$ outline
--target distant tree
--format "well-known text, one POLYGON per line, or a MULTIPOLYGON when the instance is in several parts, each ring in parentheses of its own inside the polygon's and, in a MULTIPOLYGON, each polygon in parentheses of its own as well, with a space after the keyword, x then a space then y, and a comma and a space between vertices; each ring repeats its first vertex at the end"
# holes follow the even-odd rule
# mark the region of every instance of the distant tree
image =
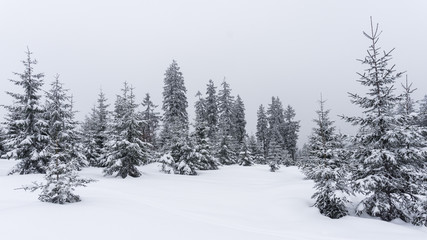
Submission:
POLYGON ((270 171, 273 172, 277 171, 280 167, 280 165, 279 165, 282 160, 283 152, 283 148, 276 142, 275 138, 271 138, 273 139, 269 142, 269 149, 267 157, 267 161, 269 166, 270 166, 270 171))
POLYGON ((141 115, 143 122, 144 120, 143 129, 143 133, 142 140, 145 142, 149 143, 156 148, 157 144, 157 137, 156 133, 158 129, 159 125, 160 118, 160 114, 154 110, 158 107, 151 100, 151 96, 147 93, 142 103, 143 109, 142 113, 141 111, 142 117, 141 115))
POLYGON ((195 111, 196 117, 195 122, 200 124, 204 122, 208 123, 207 122, 207 113, 206 100, 205 100, 199 90, 196 95, 197 99, 198 98, 195 104, 195 111))
POLYGON ((427 95, 425 95, 423 99, 420 101, 419 112, 418 110, 419 118, 419 125, 422 127, 427 127, 427 95))
POLYGON ((360 130, 354 138, 353 143, 356 147, 352 156, 355 170, 352 175, 353 186, 356 191, 365 194, 365 198, 358 204, 356 211, 358 215, 365 213, 371 216, 379 217, 383 220, 389 221, 398 218, 410 223, 413 219, 413 215, 419 214, 419 196, 426 193, 425 180, 421 179, 426 175, 425 160, 424 156, 425 152, 422 147, 425 143, 418 127, 410 124, 410 116, 396 116, 390 111, 403 96, 394 96, 394 85, 396 79, 400 78, 403 73, 397 73, 393 65, 389 67, 392 51, 380 51, 378 44, 380 33, 378 29, 378 25, 374 26, 371 18, 371 33, 363 33, 371 42, 367 56, 360 62, 366 66, 365 73, 359 73, 360 78, 359 82, 364 86, 370 87, 367 96, 361 96, 357 94, 350 94, 353 103, 365 110, 363 117, 344 117, 347 121, 359 126, 360 130))
POLYGON ((244 166, 249 166, 253 165, 253 159, 252 154, 249 149, 245 141, 244 143, 243 141, 242 146, 242 147, 239 154, 238 159, 237 161, 239 165, 244 166))
POLYGON ((124 87, 122 90, 122 95, 117 97, 115 104, 114 120, 111 135, 112 133, 111 139, 108 145, 108 150, 106 166, 104 170, 105 175, 111 175, 115 174, 125 179, 127 176, 136 177, 140 177, 141 174, 137 167, 147 162, 148 158, 147 143, 142 141, 142 121, 137 111, 138 104, 136 104, 135 97, 133 93, 133 88, 129 87, 125 81, 124 87))
POLYGON ((69 106, 70 104, 69 113, 68 124, 66 125, 69 132, 70 142, 71 142, 70 151, 71 158, 75 159, 75 160, 77 164, 77 170, 81 170, 84 167, 90 166, 89 162, 86 157, 83 142, 83 134, 79 128, 80 123, 76 120, 75 119, 75 115, 76 111, 74 109, 74 104, 73 95, 72 95, 70 96, 69 97, 69 106))
POLYGON ((296 157, 297 148, 297 144, 299 128, 300 128, 299 121, 294 121, 295 115, 295 111, 292 107, 288 105, 286 109, 284 111, 284 120, 285 118, 283 129, 283 140, 284 146, 290 154, 293 161, 295 161, 296 157))
POLYGON ((109 139, 111 115, 110 111, 108 110, 109 104, 106 104, 108 100, 101 89, 99 95, 98 93, 97 105, 93 107, 90 115, 86 117, 84 122, 82 126, 83 130, 84 153, 88 161, 91 166, 100 167, 105 167, 106 158, 107 146, 109 139))
POLYGON ((38 94, 43 84, 43 79, 44 75, 41 73, 34 73, 34 66, 38 62, 30 57, 32 53, 28 48, 26 53, 27 57, 23 62, 25 69, 23 73, 13 73, 19 77, 19 80, 9 80, 23 89, 24 93, 17 93, 7 92, 14 100, 13 104, 4 107, 9 111, 6 117, 6 140, 4 143, 7 150, 5 157, 14 159, 20 162, 13 168, 10 174, 17 173, 21 174, 44 173, 48 164, 48 160, 45 154, 45 149, 48 142, 49 138, 46 132, 46 123, 43 119, 44 110, 40 103, 41 96, 38 94))
POLYGON ((188 135, 189 124, 187 110, 188 104, 186 94, 186 88, 184 84, 184 78, 177 63, 174 59, 171 65, 170 65, 165 74, 163 96, 163 104, 162 108, 164 112, 163 119, 163 128, 161 134, 162 145, 165 150, 169 150, 171 145, 173 145, 176 140, 182 138, 186 138, 188 135), (179 135, 183 133, 183 137, 179 135))
POLYGON ((209 80, 209 82, 207 85, 206 97, 205 101, 206 109, 206 120, 209 127, 209 129, 208 136, 210 140, 214 142, 216 140, 218 129, 218 99, 216 91, 216 88, 212 80, 209 80))
POLYGON ((268 140, 269 134, 268 125, 268 121, 266 113, 263 105, 260 105, 260 106, 257 112, 257 129, 256 134, 257 140, 261 147, 265 159, 266 155, 267 157, 268 140))
POLYGON ((282 137, 283 139, 282 130, 284 123, 284 110, 281 102, 279 98, 277 97, 272 97, 272 101, 268 108, 267 113, 268 118, 269 134, 269 138, 275 138, 275 139, 278 143, 282 143, 282 137))
POLYGON ((221 164, 228 165, 234 164, 236 161, 236 153, 229 147, 232 146, 231 140, 232 141, 230 136, 226 136, 222 135, 220 140, 221 140, 217 154, 217 158, 218 158, 221 164))
POLYGON ((244 143, 246 135, 246 126, 245 111, 245 107, 243 101, 239 95, 237 95, 236 102, 235 100, 233 112, 234 116, 233 118, 234 122, 233 127, 234 125, 233 132, 236 140, 239 147, 237 148, 241 148, 244 143))
POLYGON ((96 107, 94 106, 92 107, 90 115, 86 115, 84 120, 81 125, 81 129, 82 133, 81 137, 81 142, 83 146, 83 153, 85 156, 90 166, 99 166, 98 162, 97 161, 97 154, 96 150, 97 146, 95 141, 96 127, 96 107))
POLYGON ((264 155, 262 146, 259 143, 254 135, 251 135, 247 140, 247 145, 252 157, 253 161, 258 164, 266 164, 265 155, 264 155))
POLYGON ((411 98, 411 94, 417 89, 412 89, 412 83, 410 83, 409 85, 407 75, 405 85, 401 84, 402 87, 404 91, 403 96, 403 98, 398 103, 397 109, 397 113, 401 115, 409 115, 415 112, 415 101, 411 98))

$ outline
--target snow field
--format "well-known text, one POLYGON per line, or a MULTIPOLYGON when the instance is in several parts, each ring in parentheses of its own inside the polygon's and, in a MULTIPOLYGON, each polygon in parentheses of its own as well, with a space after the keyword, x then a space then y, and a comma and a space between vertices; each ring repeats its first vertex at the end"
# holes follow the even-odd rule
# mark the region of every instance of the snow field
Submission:
POLYGON ((19 175, 7 176, 8 171, 17 162, 0 160, 0 240, 28 239, 39 240, 59 239, 63 240, 72 239, 184 239, 231 240, 318 239, 361 239, 390 240, 394 239, 423 240, 427 239, 427 228, 413 226, 400 221, 386 222, 377 219, 349 216, 334 221, 321 215, 316 208, 312 207, 313 181, 304 180, 303 174, 295 167, 282 167, 277 173, 271 173, 268 166, 255 165, 251 167, 233 166, 225 166, 215 171, 201 171, 199 176, 166 175, 160 172, 158 164, 151 164, 140 168, 143 174, 141 178, 125 178, 103 177, 101 168, 88 168, 79 173, 82 177, 93 178, 98 181, 76 191, 82 198, 82 202, 62 205, 41 202, 37 199, 38 191, 32 193, 14 189, 35 181, 43 181, 43 175, 19 175))

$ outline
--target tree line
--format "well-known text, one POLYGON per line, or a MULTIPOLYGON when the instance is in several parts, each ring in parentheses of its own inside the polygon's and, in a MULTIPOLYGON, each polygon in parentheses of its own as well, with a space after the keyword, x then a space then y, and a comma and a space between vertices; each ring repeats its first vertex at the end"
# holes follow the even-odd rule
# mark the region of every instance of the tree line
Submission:
POLYGON ((221 165, 237 164, 248 167, 254 163, 268 165, 273 173, 282 165, 288 166, 297 165, 315 183, 314 204, 322 214, 332 218, 341 218, 353 211, 358 215, 366 214, 387 221, 398 219, 418 225, 427 225, 427 95, 421 100, 418 112, 411 95, 415 90, 407 80, 402 86, 402 93, 396 93, 395 83, 406 73, 395 70, 395 65, 391 64, 393 51, 382 51, 378 44, 381 33, 371 20, 371 31, 363 34, 370 42, 367 54, 360 62, 366 69, 358 74, 360 83, 368 89, 365 94, 349 93, 350 101, 363 110, 362 116, 339 116, 344 120, 358 127, 358 132, 353 136, 347 136, 338 132, 329 117, 330 110, 326 109, 325 100, 321 96, 314 121, 316 125, 304 149, 298 150, 296 145, 300 124, 295 119, 295 110, 289 105, 284 107, 279 97, 273 97, 267 108, 260 104, 257 114, 256 134, 249 136, 246 131, 245 105, 241 97, 233 95, 229 84, 224 80, 218 88, 211 79, 207 84, 205 94, 196 93, 195 118, 191 124, 187 113, 188 101, 184 78, 176 61, 172 62, 165 72, 162 107, 163 113, 159 113, 148 93, 141 104, 136 101, 135 89, 125 81, 111 111, 105 93, 100 92, 96 104, 81 124, 75 121, 72 96, 64 89, 58 74, 45 95, 45 103, 41 104, 40 90, 43 85, 43 74, 34 72, 35 61, 28 50, 23 73, 14 73, 19 79, 10 81, 22 87, 23 93, 6 92, 14 99, 13 104, 4 106, 8 111, 0 136, 2 156, 19 161, 10 174, 46 173, 46 183, 37 183, 24 189, 33 190, 43 188, 39 200, 60 203, 79 201, 79 197, 71 193, 75 186, 83 186, 93 180, 79 178, 76 172, 86 166, 101 167, 105 175, 140 177, 141 173, 137 167, 152 162, 160 162, 162 172, 173 174, 197 175, 198 170, 215 170, 221 165), (355 209, 350 208, 355 200, 355 209))

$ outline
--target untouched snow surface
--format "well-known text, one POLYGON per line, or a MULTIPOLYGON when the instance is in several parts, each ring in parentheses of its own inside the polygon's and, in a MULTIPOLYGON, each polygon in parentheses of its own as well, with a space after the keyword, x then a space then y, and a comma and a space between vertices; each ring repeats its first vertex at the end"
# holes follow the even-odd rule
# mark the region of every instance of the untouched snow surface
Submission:
POLYGON ((234 166, 223 167, 215 171, 202 171, 199 176, 189 176, 169 175, 160 173, 158 164, 151 164, 140 168, 143 173, 142 178, 122 178, 103 177, 101 169, 93 168, 83 169, 81 176, 99 180, 75 191, 82 197, 82 202, 63 205, 39 202, 37 192, 27 192, 14 189, 35 181, 43 181, 43 175, 19 175, 7 176, 7 173, 16 162, 4 160, 0 160, 0 239, 5 240, 23 239, 42 240, 59 239, 63 240, 72 239, 150 239, 196 239, 229 240, 318 239, 331 240, 335 239, 416 240, 427 240, 427 228, 414 226, 398 221, 388 223, 377 219, 349 216, 336 221, 323 216, 312 205, 313 182, 305 180, 296 167, 282 168, 277 172, 270 173, 267 166, 254 166, 250 167, 234 166))

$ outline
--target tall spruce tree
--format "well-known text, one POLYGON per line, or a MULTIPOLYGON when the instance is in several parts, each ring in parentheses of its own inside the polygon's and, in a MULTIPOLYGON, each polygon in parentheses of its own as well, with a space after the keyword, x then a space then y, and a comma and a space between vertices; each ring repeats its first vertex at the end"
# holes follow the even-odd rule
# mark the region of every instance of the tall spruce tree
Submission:
POLYGON ((151 144, 154 148, 157 147, 157 135, 156 133, 158 129, 159 125, 160 118, 160 114, 155 110, 158 106, 153 103, 152 101, 149 93, 147 93, 142 103, 143 109, 141 113, 142 117, 143 122, 144 120, 143 129, 143 138, 142 136, 143 141, 151 144))
POLYGON ((208 135, 209 139, 213 142, 215 142, 217 136, 218 128, 218 99, 216 91, 216 88, 212 80, 209 80, 209 82, 207 85, 206 97, 205 101, 206 107, 206 117, 207 123, 209 127, 208 135))
POLYGON ((344 117, 347 121, 359 126, 360 130, 354 138, 355 150, 352 156, 355 170, 352 177, 354 190, 365 194, 365 198, 358 204, 356 211, 358 215, 364 213, 389 221, 399 218, 407 222, 412 221, 413 215, 417 213, 420 194, 425 193, 425 185, 421 178, 425 176, 424 157, 425 152, 421 147, 424 142, 417 126, 411 125, 408 117, 395 116, 391 111, 402 96, 395 96, 393 84, 402 76, 403 72, 396 72, 394 65, 389 66, 393 51, 380 51, 378 44, 380 33, 377 25, 373 24, 371 18, 371 31, 363 34, 371 41, 368 51, 368 55, 360 61, 367 68, 364 72, 359 74, 360 78, 358 81, 369 89, 368 93, 363 96, 356 94, 350 93, 351 102, 364 109, 364 117, 344 117))
POLYGON ((233 135, 234 127, 233 129, 234 117, 233 109, 234 103, 234 98, 231 94, 231 90, 229 84, 224 80, 222 84, 222 89, 220 89, 218 98, 219 118, 218 120, 219 136, 220 145, 219 146, 217 155, 220 162, 227 165, 236 163, 236 154, 234 148, 236 144, 236 140, 233 135))
POLYGON ((335 132, 334 122, 329 119, 329 114, 330 110, 324 110, 324 101, 321 96, 320 102, 320 109, 316 111, 317 117, 314 121, 316 125, 310 137, 308 148, 309 154, 308 164, 304 165, 303 170, 307 177, 315 181, 315 192, 312 198, 316 199, 315 206, 319 209, 320 213, 331 218, 340 218, 349 214, 345 205, 348 201, 344 194, 349 194, 350 192, 346 177, 346 171, 345 167, 347 163, 343 156, 341 146, 339 143, 339 139, 335 132))
POLYGON ((166 71, 164 81, 163 100, 163 104, 162 108, 164 112, 163 117, 163 128, 161 134, 162 147, 167 151, 175 141, 181 138, 186 138, 188 135, 189 123, 187 111, 188 104, 186 94, 186 88, 184 84, 184 79, 177 62, 174 60, 166 71))
POLYGON ((28 48, 26 53, 27 57, 23 62, 25 69, 23 73, 13 73, 20 78, 17 80, 9 80, 23 89, 23 93, 17 93, 7 92, 13 99, 13 104, 4 107, 9 111, 6 117, 6 137, 5 146, 7 150, 5 157, 14 159, 20 162, 11 170, 10 174, 17 173, 21 174, 40 173, 45 173, 48 162, 45 151, 49 138, 46 132, 46 123, 43 118, 44 110, 40 103, 40 97, 39 92, 43 84, 43 80, 44 74, 40 73, 35 73, 34 67, 38 62, 31 58, 32 53, 28 48))
POLYGON ((133 93, 133 88, 129 87, 125 81, 122 91, 122 95, 117 97, 115 104, 114 120, 111 134, 113 139, 109 142, 106 166, 104 170, 105 175, 114 175, 124 178, 128 176, 135 177, 141 176, 141 172, 136 167, 148 162, 148 156, 147 143, 142 141, 142 121, 137 111, 138 104, 136 104, 135 97, 133 93))
POLYGON ((266 113, 263 105, 260 105, 260 106, 257 112, 257 124, 256 129, 257 129, 256 133, 257 141, 261 147, 263 153, 265 159, 267 155, 268 143, 268 135, 269 137, 268 128, 268 121, 266 113))

